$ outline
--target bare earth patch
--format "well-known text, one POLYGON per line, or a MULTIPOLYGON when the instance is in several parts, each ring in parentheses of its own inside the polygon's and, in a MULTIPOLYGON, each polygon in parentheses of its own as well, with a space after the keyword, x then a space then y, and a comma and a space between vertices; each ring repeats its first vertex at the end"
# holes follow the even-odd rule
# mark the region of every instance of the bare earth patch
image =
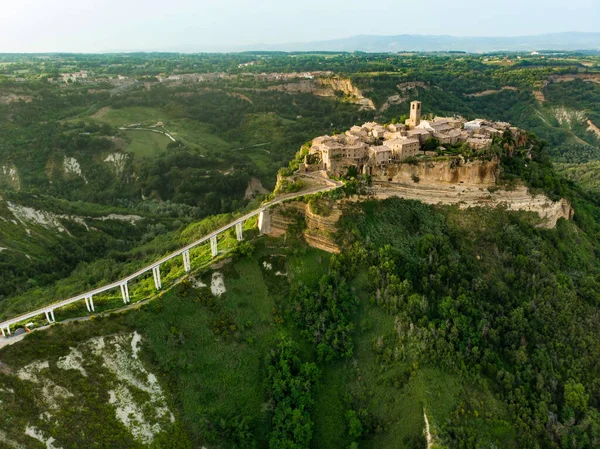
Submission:
POLYGON ((228 290, 225 287, 225 279, 222 274, 224 273, 214 272, 212 278, 210 282, 210 290, 214 296, 220 296, 228 290))
POLYGON ((504 90, 506 90, 517 91, 518 89, 512 86, 505 86, 498 90, 487 90, 471 94, 468 94, 464 96, 471 97, 481 97, 490 95, 498 93, 504 90))
POLYGON ((546 101, 544 94, 542 91, 533 91, 533 94, 535 98, 538 102, 542 103, 546 101))
POLYGON ((86 398, 77 397, 77 383, 73 383, 74 376, 57 376, 54 366, 60 370, 77 372, 84 378, 81 382, 100 383, 97 388, 102 388, 102 379, 106 376, 113 379, 108 386, 108 407, 113 409, 114 415, 139 443, 150 446, 156 435, 176 420, 168 407, 166 398, 156 376, 147 370, 139 357, 142 340, 141 334, 134 332, 129 334, 123 334, 93 338, 71 349, 69 353, 55 361, 47 360, 39 360, 23 367, 16 372, 16 376, 22 381, 28 383, 44 412, 39 416, 39 420, 33 417, 20 432, 46 445, 47 449, 58 449, 54 439, 48 436, 45 429, 48 424, 61 419, 58 411, 68 407, 86 407, 86 398), (64 379, 72 380, 65 383, 64 379))
POLYGON ((252 178, 250 180, 244 195, 245 199, 251 199, 260 194, 265 194, 270 193, 263 186, 261 182, 258 178, 252 178))
POLYGON ((222 273, 218 272, 214 272, 212 275, 211 284, 211 291, 213 295, 219 297, 226 292, 226 289, 224 281, 224 277, 222 273))
POLYGON ((595 133, 598 138, 600 138, 600 128, 597 127, 592 121, 588 119, 586 123, 590 126, 587 128, 587 132, 588 131, 595 133))
POLYGON ((0 96, 0 104, 4 104, 5 105, 16 102, 21 101, 28 103, 32 101, 33 97, 28 95, 24 95, 12 93, 1 93, 0 96))
POLYGON ((107 114, 111 109, 109 106, 107 106, 100 109, 94 114, 93 113, 92 118, 98 119, 101 118, 107 114))

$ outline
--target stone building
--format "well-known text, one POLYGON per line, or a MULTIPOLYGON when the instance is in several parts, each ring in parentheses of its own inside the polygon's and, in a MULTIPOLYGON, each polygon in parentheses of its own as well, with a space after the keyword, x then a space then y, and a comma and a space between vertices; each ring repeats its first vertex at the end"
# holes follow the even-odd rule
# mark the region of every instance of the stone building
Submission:
POLYGON ((485 121, 481 119, 476 119, 471 121, 464 123, 464 129, 468 130, 469 131, 475 131, 485 124, 485 121))
POLYGON ((415 138, 405 137, 400 138, 392 140, 385 142, 383 146, 388 147, 391 151, 393 160, 401 161, 409 157, 413 157, 417 155, 421 147, 419 140, 415 138))
MULTIPOLYGON (((314 139, 310 150, 312 165, 337 175, 345 174, 349 167, 354 167, 360 172, 369 173, 371 167, 380 167, 414 157, 425 156, 422 146, 433 137, 438 140, 440 145, 449 146, 466 144, 474 150, 480 151, 490 149, 494 138, 501 138, 505 132, 510 131, 517 142, 521 142, 521 131, 516 128, 511 128, 509 123, 491 122, 481 119, 469 121, 455 117, 439 117, 423 120, 421 116, 421 102, 413 101, 410 107, 410 119, 404 124, 392 124, 384 125, 374 122, 368 122, 360 126, 354 126, 343 134, 318 137, 314 139)), ((438 154, 430 149, 427 155, 434 156, 438 154)))
POLYGON ((437 131, 433 133, 433 137, 437 139, 441 145, 455 145, 465 141, 468 138, 469 134, 463 130, 457 129, 452 129, 447 132, 439 132, 437 131))
POLYGON ((392 150, 388 146, 383 145, 379 146, 373 146, 369 147, 369 162, 373 165, 379 166, 388 164, 392 159, 392 150))
POLYGON ((417 127, 420 123, 421 117, 421 109, 422 103, 419 101, 412 101, 410 105, 410 117, 406 124, 410 127, 413 128, 417 127))
POLYGON ((470 137, 467 139, 467 143, 471 149, 477 150, 479 151, 483 150, 488 149, 490 148, 492 143, 492 139, 487 138, 483 137, 470 137))
POLYGON ((408 137, 419 140, 420 143, 423 144, 429 139, 432 137, 432 133, 429 131, 425 129, 415 128, 416 129, 411 129, 407 131, 406 132, 407 137, 408 137))

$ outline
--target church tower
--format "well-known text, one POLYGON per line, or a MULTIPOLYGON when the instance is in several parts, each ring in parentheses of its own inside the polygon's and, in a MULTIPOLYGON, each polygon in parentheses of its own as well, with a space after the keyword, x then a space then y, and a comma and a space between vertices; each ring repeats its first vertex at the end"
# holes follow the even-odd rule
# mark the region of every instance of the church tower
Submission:
POLYGON ((410 114, 409 125, 412 129, 420 124, 421 116, 421 107, 422 103, 419 101, 412 101, 411 103, 410 114))

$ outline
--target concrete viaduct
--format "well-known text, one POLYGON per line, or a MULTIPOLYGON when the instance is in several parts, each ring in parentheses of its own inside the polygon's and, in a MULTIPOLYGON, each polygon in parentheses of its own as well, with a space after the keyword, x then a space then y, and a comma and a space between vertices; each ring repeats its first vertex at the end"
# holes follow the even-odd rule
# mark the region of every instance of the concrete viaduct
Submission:
POLYGON ((19 323, 37 316, 44 315, 50 325, 56 322, 54 311, 59 308, 80 301, 85 301, 88 312, 94 312, 94 296, 113 289, 120 289, 124 304, 130 303, 128 283, 152 270, 155 287, 158 291, 162 288, 160 266, 166 262, 177 257, 182 257, 185 271, 189 272, 191 268, 190 253, 191 249, 204 243, 210 241, 212 257, 216 257, 218 253, 218 236, 234 227, 238 241, 243 241, 243 223, 247 220, 258 215, 258 228, 261 234, 270 233, 270 216, 269 209, 277 204, 303 196, 333 190, 341 186, 340 182, 324 178, 317 178, 326 182, 327 186, 312 189, 294 194, 286 195, 266 203, 259 208, 239 218, 192 243, 176 251, 124 278, 110 284, 100 287, 79 295, 12 318, 0 323, 0 331, 5 338, 11 335, 10 326, 19 323))

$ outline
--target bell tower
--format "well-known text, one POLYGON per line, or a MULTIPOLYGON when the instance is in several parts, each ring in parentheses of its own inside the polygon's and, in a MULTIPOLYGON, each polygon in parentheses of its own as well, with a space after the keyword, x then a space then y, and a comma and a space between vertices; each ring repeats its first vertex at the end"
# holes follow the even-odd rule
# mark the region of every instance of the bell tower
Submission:
POLYGON ((421 107, 422 103, 419 101, 413 101, 411 102, 410 113, 409 125, 412 129, 420 124, 421 116, 421 107))

